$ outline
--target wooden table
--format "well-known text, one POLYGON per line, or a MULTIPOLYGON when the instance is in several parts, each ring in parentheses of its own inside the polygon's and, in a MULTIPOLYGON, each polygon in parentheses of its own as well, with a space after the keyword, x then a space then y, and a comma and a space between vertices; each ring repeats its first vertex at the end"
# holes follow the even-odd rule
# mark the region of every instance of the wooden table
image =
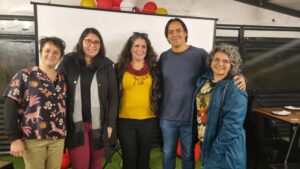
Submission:
POLYGON ((270 107, 266 108, 258 108, 254 109, 255 112, 268 118, 276 119, 282 121, 289 123, 293 125, 300 125, 300 110, 294 111, 296 110, 286 110, 292 112, 291 113, 291 114, 285 116, 273 114, 272 112, 274 111, 278 111, 285 110, 283 107, 270 107))
MULTIPOLYGON (((258 113, 260 115, 264 116, 264 117, 278 120, 289 123, 290 124, 293 126, 293 132, 292 137, 290 140, 290 142, 287 154, 285 158, 284 164, 281 166, 285 168, 295 168, 291 166, 295 166, 295 165, 300 168, 300 166, 297 165, 299 164, 291 164, 290 167, 287 161, 289 157, 291 149, 292 149, 296 134, 300 125, 300 111, 298 110, 286 110, 291 112, 289 115, 278 115, 271 113, 274 111, 280 111, 285 110, 283 107, 268 107, 266 108, 258 108, 254 109, 254 112, 258 113)), ((274 168, 281 167, 280 165, 276 164, 274 168)), ((296 138, 299 139, 299 138, 300 137, 296 138)))

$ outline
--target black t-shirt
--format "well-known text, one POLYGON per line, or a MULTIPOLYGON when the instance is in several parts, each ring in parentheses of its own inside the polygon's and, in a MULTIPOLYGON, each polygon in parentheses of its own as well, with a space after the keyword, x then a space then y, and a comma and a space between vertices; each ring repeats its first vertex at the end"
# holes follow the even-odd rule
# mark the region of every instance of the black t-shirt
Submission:
POLYGON ((90 93, 92 80, 94 75, 96 71, 95 69, 85 67, 81 66, 81 72, 80 76, 81 82, 81 92, 82 108, 83 122, 91 122, 91 102, 90 97, 91 97, 90 93))

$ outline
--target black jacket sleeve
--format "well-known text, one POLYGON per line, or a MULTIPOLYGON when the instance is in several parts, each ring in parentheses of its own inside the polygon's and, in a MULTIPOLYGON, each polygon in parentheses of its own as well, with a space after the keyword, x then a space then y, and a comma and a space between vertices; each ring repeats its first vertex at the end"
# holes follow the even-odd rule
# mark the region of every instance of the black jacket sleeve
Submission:
POLYGON ((10 142, 19 139, 21 139, 23 135, 18 120, 19 115, 17 111, 18 106, 18 102, 10 98, 6 97, 5 99, 4 112, 4 127, 7 135, 10 142))
POLYGON ((116 74, 114 69, 113 66, 109 66, 109 74, 108 79, 109 83, 108 96, 108 106, 109 110, 108 119, 108 126, 114 128, 116 125, 116 121, 118 114, 118 86, 116 74))

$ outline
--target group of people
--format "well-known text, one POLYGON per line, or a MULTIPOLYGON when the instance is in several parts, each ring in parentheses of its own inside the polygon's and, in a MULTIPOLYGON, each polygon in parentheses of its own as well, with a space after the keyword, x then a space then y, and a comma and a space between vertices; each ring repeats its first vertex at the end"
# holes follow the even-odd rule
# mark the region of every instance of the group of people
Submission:
POLYGON ((194 144, 200 140, 201 148, 201 165, 206 169, 224 168, 229 169, 246 169, 246 159, 245 136, 243 125, 247 109, 247 95, 245 91, 246 84, 244 76, 240 73, 241 57, 236 47, 226 44, 222 44, 214 47, 210 54, 203 49, 187 44, 188 36, 188 30, 184 22, 178 18, 173 18, 168 21, 165 28, 165 37, 172 47, 160 55, 159 60, 146 33, 135 32, 129 37, 120 54, 116 64, 106 57, 104 43, 100 32, 93 28, 87 28, 83 31, 73 52, 64 55, 65 43, 58 37, 47 37, 40 40, 39 66, 23 69, 15 75, 5 91, 5 106, 4 110, 6 131, 11 145, 10 151, 13 156, 23 156, 26 169, 56 169, 60 168, 62 154, 65 146, 70 151, 72 169, 101 169, 103 156, 110 162, 114 146, 119 139, 122 152, 122 169, 150 169, 149 163, 151 147, 159 125, 162 132, 163 146, 163 169, 175 169, 177 143, 180 138, 182 154, 182 169, 195 169, 194 152, 194 144))

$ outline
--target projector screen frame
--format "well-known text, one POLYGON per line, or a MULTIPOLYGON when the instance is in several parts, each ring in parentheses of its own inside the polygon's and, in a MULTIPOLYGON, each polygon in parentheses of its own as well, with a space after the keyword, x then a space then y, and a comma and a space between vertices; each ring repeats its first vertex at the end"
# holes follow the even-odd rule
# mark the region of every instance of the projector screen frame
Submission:
MULTIPOLYGON (((55 7, 64 8, 70 8, 83 10, 87 10, 107 12, 111 12, 111 14, 117 13, 118 14, 126 14, 142 16, 152 16, 168 18, 168 20, 172 18, 178 18, 183 19, 185 23, 186 23, 184 19, 197 19, 209 21, 213 21, 212 39, 211 44, 211 48, 212 48, 215 42, 216 34, 216 23, 218 19, 214 18, 199 17, 191 16, 170 15, 152 14, 140 13, 136 13, 125 11, 118 11, 106 10, 95 8, 89 8, 77 6, 69 6, 65 5, 53 4, 34 2, 30 2, 32 3, 34 8, 35 26, 35 34, 36 40, 35 38, 36 44, 35 42, 36 56, 36 63, 38 66, 39 62, 39 39, 41 38, 39 35, 38 12, 37 14, 38 9, 38 5, 45 6, 55 7)), ((150 37, 149 38, 151 41, 155 51, 156 51, 158 56, 160 56, 161 52, 162 51, 158 52, 153 44, 153 39, 152 41, 150 37)), ((187 43, 189 44, 189 39, 191 39, 190 32, 191 28, 187 25, 187 27, 189 31, 189 38, 187 43)), ((103 38, 106 50, 107 52, 107 39, 103 38)), ((71 45, 72 50, 70 51, 64 51, 67 53, 72 52, 75 45, 71 45)), ((104 33, 100 31, 97 27, 94 28, 98 29, 102 36, 103 37, 104 37, 104 33)), ((75 42, 76 44, 79 37, 79 35, 78 37, 74 37, 75 42)), ((117 61, 115 60, 106 53, 108 58, 109 57, 114 61, 117 61)), ((167 40, 164 36, 163 38, 165 39, 160 40, 167 42, 167 40)), ((70 48, 70 46, 66 41, 67 48, 70 48)), ((168 47, 164 49, 164 51, 170 48, 170 44, 168 47)), ((191 44, 192 45, 198 47, 204 47, 191 44)), ((166 21, 163 26, 164 27, 167 22, 166 21)), ((164 29, 160 31, 164 33, 164 29)), ((57 36, 63 39, 63 40, 65 39, 59 36, 57 36)), ((132 32, 135 32, 133 28, 132 32)), ((120 53, 121 51, 122 50, 117 51, 120 53)), ((92 26, 86 26, 89 27, 94 27, 92 26)), ((48 35, 51 36, 56 36, 54 35, 48 35)), ((208 52, 210 51, 206 49, 208 52)), ((125 43, 124 41, 123 46, 125 43)), ((129 38, 129 36, 126 37, 129 38)), ((147 33, 149 32, 144 32, 147 33)))

